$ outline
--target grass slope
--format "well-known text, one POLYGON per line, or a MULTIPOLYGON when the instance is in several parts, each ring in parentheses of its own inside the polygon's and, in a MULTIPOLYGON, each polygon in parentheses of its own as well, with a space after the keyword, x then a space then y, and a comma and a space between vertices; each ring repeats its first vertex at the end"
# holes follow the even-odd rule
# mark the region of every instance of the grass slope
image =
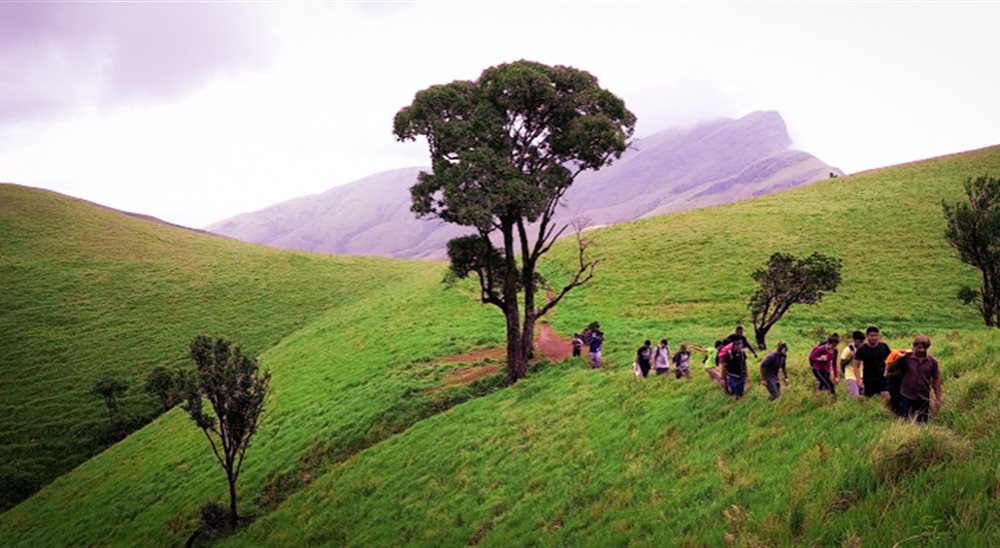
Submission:
POLYGON ((103 403, 88 393, 93 383, 102 373, 124 376, 132 387, 123 404, 128 414, 153 416, 157 407, 142 390, 145 373, 158 365, 187 364, 186 346, 197 333, 226 335, 253 352, 263 352, 330 308, 345 305, 420 268, 414 264, 376 259, 337 257, 273 250, 136 218, 54 193, 12 185, 0 185, 0 372, 4 381, 0 386, 0 481, 3 485, 1 509, 90 457, 102 448, 100 437, 109 421, 103 403))
MULTIPOLYGON (((459 291, 442 288, 434 267, 322 317, 263 355, 275 375, 274 413, 265 423, 241 489, 259 519, 222 544, 460 545, 464 544, 717 545, 728 532, 739 545, 882 545, 904 540, 935 544, 988 545, 1000 532, 1000 471, 989 457, 1000 449, 999 336, 979 328, 975 313, 953 298, 959 283, 975 283, 975 274, 951 256, 942 238, 941 198, 957 199, 965 176, 1000 171, 1000 147, 836 179, 758 200, 642 221, 597 232, 595 250, 604 257, 598 280, 562 305, 552 323, 565 334, 596 318, 608 331, 608 371, 590 372, 578 361, 547 369, 516 385, 437 414, 426 406, 443 408, 470 395, 428 396, 439 368, 421 363, 434 356, 495 341, 500 334, 499 316, 459 291), (637 383, 629 370, 632 350, 643 337, 709 344, 746 316, 745 303, 753 286, 748 274, 775 250, 832 253, 844 258, 844 285, 818 306, 794 309, 769 338, 791 342, 793 384, 779 402, 768 402, 758 386, 741 402, 730 402, 697 371, 690 383, 660 378, 637 383), (822 330, 843 332, 871 321, 881 322, 896 347, 915 331, 931 332, 946 373, 947 406, 932 429, 902 428, 871 401, 826 400, 811 390, 803 356, 822 330)), ((177 544, 192 530, 199 502, 224 492, 224 481, 193 430, 175 410, 0 517, 0 544, 177 544)), ((556 280, 573 251, 562 245, 546 275, 556 280)))

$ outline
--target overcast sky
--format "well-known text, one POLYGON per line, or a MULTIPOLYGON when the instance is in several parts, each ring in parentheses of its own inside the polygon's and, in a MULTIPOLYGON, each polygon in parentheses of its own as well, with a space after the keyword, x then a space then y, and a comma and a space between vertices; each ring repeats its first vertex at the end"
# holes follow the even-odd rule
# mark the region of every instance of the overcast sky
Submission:
POLYGON ((459 79, 474 79, 488 66, 520 59, 575 66, 593 73, 638 116, 638 136, 714 117, 738 117, 759 109, 780 111, 797 147, 850 172, 1000 143, 999 3, 778 3, 430 2, 426 3, 222 4, 0 3, 0 180, 51 189, 114 207, 197 227, 294 197, 319 192, 379 171, 429 163, 425 145, 396 143, 391 134, 392 118, 422 88, 459 79))

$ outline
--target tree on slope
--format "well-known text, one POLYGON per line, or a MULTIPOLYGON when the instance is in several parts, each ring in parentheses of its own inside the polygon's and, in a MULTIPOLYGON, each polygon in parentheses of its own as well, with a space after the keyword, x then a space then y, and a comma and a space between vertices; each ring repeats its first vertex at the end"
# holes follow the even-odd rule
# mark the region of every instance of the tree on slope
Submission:
POLYGON ((459 276, 478 275, 482 302, 499 307, 506 319, 508 380, 514 381, 525 376, 536 321, 556 306, 569 291, 591 280, 596 262, 585 257, 586 241, 578 239, 579 262, 568 282, 541 306, 536 301, 541 285, 536 272, 539 260, 567 228, 556 226, 554 214, 564 195, 581 171, 601 169, 623 154, 634 131, 635 117, 620 98, 599 86, 596 78, 587 72, 564 66, 551 66, 523 60, 486 69, 476 81, 457 81, 419 91, 411 104, 395 116, 394 133, 400 142, 426 136, 430 151, 433 172, 422 172, 411 190, 413 211, 420 217, 438 217, 444 221, 474 228, 475 234, 450 241, 448 246, 453 272, 459 276))
POLYGON ((255 358, 245 355, 240 348, 221 338, 210 338, 200 334, 191 344, 191 356, 196 366, 194 378, 186 382, 184 408, 207 438, 214 456, 226 474, 229 489, 230 505, 230 526, 235 528, 238 522, 236 486, 250 441, 258 429, 258 421, 269 390, 270 372, 260 372, 258 362, 255 358), (203 404, 206 399, 212 408, 206 412, 203 404))
POLYGON ((769 331, 794 304, 814 304, 820 301, 825 291, 835 292, 841 280, 840 270, 843 263, 839 259, 816 252, 805 258, 797 258, 790 254, 778 252, 773 254, 762 268, 755 271, 751 276, 759 285, 749 302, 755 334, 755 341, 759 349, 766 350, 766 336, 769 331))
POLYGON ((966 201, 953 204, 941 203, 947 223, 945 236, 949 244, 963 261, 980 270, 982 283, 978 292, 970 287, 962 287, 958 297, 968 304, 976 304, 986 326, 1000 326, 1000 178, 984 175, 974 179, 968 178, 965 183, 966 201))

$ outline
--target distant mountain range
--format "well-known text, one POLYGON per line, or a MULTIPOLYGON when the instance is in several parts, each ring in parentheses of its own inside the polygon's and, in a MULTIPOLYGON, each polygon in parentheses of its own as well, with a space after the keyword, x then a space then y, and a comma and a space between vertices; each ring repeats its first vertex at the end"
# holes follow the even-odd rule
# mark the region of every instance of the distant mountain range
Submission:
MULTIPOLYGON (((731 202, 797 186, 843 173, 807 152, 790 149, 791 141, 784 121, 776 111, 759 111, 737 119, 718 119, 689 128, 662 131, 641 139, 614 164, 599 171, 582 173, 568 192, 558 217, 563 223, 582 216, 599 225, 619 223, 643 217, 731 202)), ((430 168, 412 167, 379 173, 319 194, 301 197, 254 212, 246 213, 209 225, 205 230, 234 238, 284 248, 324 252, 414 258, 444 258, 447 240, 470 231, 435 219, 417 220, 411 211, 409 189, 420 171, 430 168)))

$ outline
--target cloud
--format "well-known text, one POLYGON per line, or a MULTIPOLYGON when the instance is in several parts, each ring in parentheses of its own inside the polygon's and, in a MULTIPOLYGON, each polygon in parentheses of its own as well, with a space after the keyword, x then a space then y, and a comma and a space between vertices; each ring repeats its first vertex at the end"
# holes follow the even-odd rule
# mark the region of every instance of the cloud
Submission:
POLYGON ((187 94, 215 76, 258 67, 268 61, 270 36, 265 30, 265 13, 258 5, 234 4, 144 3, 138 4, 0 3, 0 83, 0 125, 58 116, 87 107, 112 108, 135 101, 172 99, 187 94))

